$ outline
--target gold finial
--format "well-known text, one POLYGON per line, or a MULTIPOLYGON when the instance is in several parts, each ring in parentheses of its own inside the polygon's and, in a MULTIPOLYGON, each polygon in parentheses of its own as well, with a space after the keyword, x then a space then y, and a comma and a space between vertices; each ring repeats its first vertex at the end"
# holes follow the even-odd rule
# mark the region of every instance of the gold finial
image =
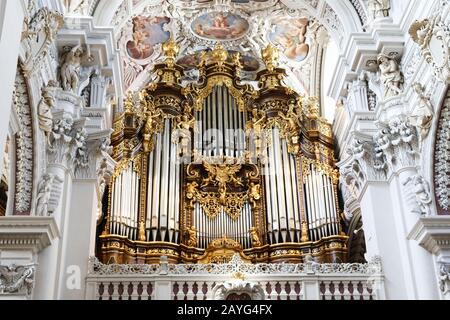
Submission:
POLYGON ((214 62, 218 63, 219 65, 223 65, 223 63, 227 61, 228 57, 228 53, 220 43, 217 43, 212 52, 212 57, 214 62))
POLYGON ((179 47, 174 40, 172 36, 171 36, 169 40, 163 44, 162 48, 165 56, 166 56, 166 62, 169 68, 171 68, 174 66, 175 60, 179 52, 179 47))
POLYGON ((279 52, 277 48, 271 44, 269 44, 266 48, 262 50, 262 58, 266 65, 267 69, 271 72, 278 66, 279 52))

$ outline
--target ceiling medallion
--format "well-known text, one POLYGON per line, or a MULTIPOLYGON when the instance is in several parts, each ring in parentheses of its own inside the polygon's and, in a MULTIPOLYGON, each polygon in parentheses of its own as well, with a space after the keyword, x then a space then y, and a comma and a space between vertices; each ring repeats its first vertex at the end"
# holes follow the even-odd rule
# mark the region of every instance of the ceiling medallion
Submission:
POLYGON ((214 11, 201 14, 196 18, 194 20, 191 25, 191 31, 196 36, 203 39, 217 41, 230 41, 239 39, 245 36, 248 32, 250 28, 249 22, 245 18, 235 13, 214 11))

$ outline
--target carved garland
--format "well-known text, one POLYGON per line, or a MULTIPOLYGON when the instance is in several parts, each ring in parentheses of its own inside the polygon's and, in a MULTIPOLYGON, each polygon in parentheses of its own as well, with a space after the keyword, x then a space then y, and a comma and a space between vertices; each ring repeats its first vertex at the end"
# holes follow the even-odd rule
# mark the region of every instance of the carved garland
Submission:
POLYGON ((449 90, 441 110, 436 137, 436 142, 434 156, 434 173, 435 193, 438 209, 438 214, 446 215, 450 215, 450 146, 449 142, 450 132, 450 90, 449 90))
POLYGON ((19 130, 16 135, 16 175, 15 198, 15 204, 14 215, 30 215, 31 205, 33 185, 33 161, 34 157, 33 136, 33 126, 32 115, 28 93, 28 89, 25 78, 20 67, 18 67, 15 83, 15 90, 13 106, 19 121, 19 130))

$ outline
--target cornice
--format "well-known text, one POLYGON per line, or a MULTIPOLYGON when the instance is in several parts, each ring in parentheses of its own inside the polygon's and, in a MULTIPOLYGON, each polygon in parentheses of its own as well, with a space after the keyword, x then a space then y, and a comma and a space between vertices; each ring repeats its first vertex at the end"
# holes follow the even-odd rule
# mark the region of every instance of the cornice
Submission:
POLYGON ((431 217, 424 217, 420 218, 416 224, 412 229, 407 238, 410 240, 415 240, 425 249, 433 254, 438 255, 445 251, 450 251, 450 216, 435 216, 431 217))
POLYGON ((60 237, 60 232, 54 217, 15 216, 0 217, 0 250, 10 249, 31 250, 35 252, 39 252, 50 245, 56 238, 60 237))

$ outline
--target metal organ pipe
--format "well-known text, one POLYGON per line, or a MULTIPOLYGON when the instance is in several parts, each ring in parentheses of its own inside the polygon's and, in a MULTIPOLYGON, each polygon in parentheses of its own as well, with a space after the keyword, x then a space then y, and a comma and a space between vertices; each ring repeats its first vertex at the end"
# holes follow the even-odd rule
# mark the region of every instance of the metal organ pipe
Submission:
POLYGON ((161 173, 161 168, 162 138, 160 133, 158 133, 156 139, 156 144, 154 152, 154 156, 155 160, 154 164, 153 186, 152 209, 151 214, 152 212, 152 233, 153 241, 156 241, 159 227, 159 193, 161 186, 160 187, 161 173))

